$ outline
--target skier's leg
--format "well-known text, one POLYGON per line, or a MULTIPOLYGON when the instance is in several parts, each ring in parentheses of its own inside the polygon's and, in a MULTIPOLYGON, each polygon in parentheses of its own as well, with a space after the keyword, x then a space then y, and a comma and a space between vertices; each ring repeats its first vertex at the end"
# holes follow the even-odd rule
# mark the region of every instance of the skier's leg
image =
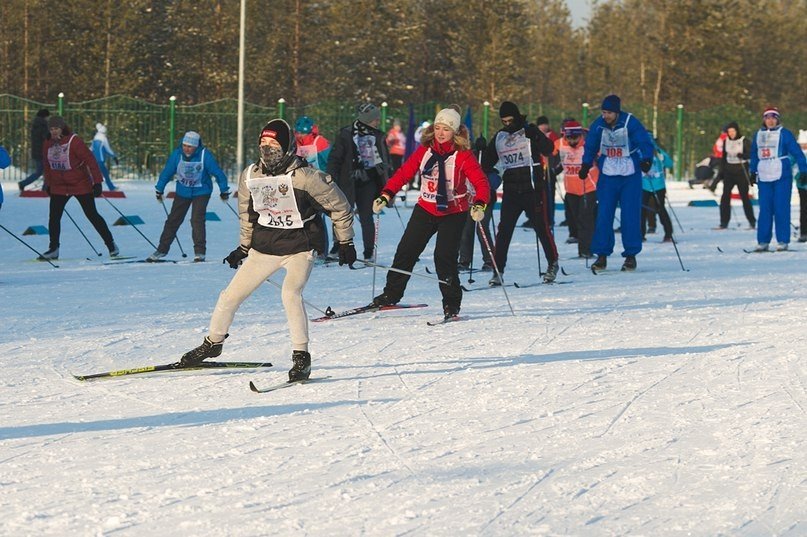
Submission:
POLYGON ((158 244, 157 251, 167 254, 179 228, 183 221, 191 205, 192 199, 183 197, 176 195, 173 201, 171 209, 167 218, 158 244))
POLYGON ((281 266, 286 269, 286 275, 283 281, 281 295, 288 322, 293 351, 308 351, 309 334, 308 329, 308 318, 305 310, 302 293, 307 282, 314 264, 314 255, 310 252, 302 252, 284 257, 281 266))
POLYGON ((197 196, 192 199, 191 218, 192 237, 194 245, 194 254, 204 256, 206 253, 206 210, 211 196, 197 196))
POLYGON ((601 174, 597 184, 597 189, 598 209, 594 233, 591 246, 591 252, 596 255, 601 255, 608 256, 612 254, 614 249, 615 241, 613 225, 615 215, 618 192, 618 186, 614 177, 603 174, 601 174))
POLYGON ((438 278, 448 283, 450 285, 439 284, 444 310, 455 313, 459 311, 462 299, 462 295, 457 268, 457 259, 459 239, 466 224, 467 214, 463 212, 449 215, 438 218, 436 244, 434 252, 435 266, 438 278))

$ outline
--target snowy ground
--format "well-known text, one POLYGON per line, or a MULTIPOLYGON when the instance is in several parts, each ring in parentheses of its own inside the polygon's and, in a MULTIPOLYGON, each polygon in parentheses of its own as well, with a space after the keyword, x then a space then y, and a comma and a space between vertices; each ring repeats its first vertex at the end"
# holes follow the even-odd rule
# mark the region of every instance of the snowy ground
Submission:
MULTIPOLYGON (((0 357, 0 535, 335 535, 737 535, 807 535, 807 399, 804 355, 807 245, 793 243, 795 252, 747 255, 741 250, 755 244, 755 234, 738 225, 739 207, 729 231, 715 232, 718 208, 687 207, 689 199, 712 197, 708 191, 672 184, 670 195, 685 232, 676 227, 684 273, 672 246, 651 235, 633 273, 591 274, 566 240, 566 227, 556 231, 569 284, 507 290, 517 315, 511 316, 501 288, 468 293, 462 305, 466 321, 433 328, 424 323, 441 315, 437 285, 423 278, 412 279, 404 301, 430 303, 428 309, 363 316, 311 325, 314 374, 325 381, 262 395, 249 392, 248 381, 267 386, 285 377, 291 354, 278 290, 266 284, 239 311, 222 359, 273 361, 276 367, 260 372, 191 372, 78 383, 70 375, 172 361, 201 342, 217 295, 234 273, 218 261, 236 245, 236 217, 216 198, 209 206, 222 220, 208 223, 208 264, 105 265, 96 257, 66 217, 63 222, 61 269, 30 261, 34 254, 0 229, 0 357)), ((314 269, 305 297, 315 305, 338 310, 366 303, 371 297, 373 272, 328 266, 314 269)), ((111 201, 127 215, 141 215, 143 233, 156 243, 165 217, 148 183, 122 183, 127 199, 111 201)), ((47 225, 47 200, 18 198, 14 184, 5 183, 6 201, 0 213, 0 223, 19 234, 29 225, 47 225)), ((537 282, 534 234, 517 230, 505 279, 522 283, 537 282)), ((402 229, 395 213, 382 216, 380 261, 389 264, 402 229)), ((147 256, 153 248, 129 226, 112 228, 124 255, 147 256)), ((104 247, 73 201, 67 207, 97 249, 104 247)), ((103 200, 99 209, 110 223, 120 216, 103 200)), ((25 238, 41 252, 48 246, 45 235, 25 238)), ((188 224, 179 231, 183 247, 192 250, 188 224)), ((430 246, 417 270, 432 266, 430 246)), ((473 287, 483 286, 489 275, 479 275, 473 287)))

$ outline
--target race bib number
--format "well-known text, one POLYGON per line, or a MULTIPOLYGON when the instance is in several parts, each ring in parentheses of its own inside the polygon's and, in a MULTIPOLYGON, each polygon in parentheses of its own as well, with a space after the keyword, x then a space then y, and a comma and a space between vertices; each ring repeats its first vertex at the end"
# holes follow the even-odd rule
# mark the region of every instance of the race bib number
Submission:
POLYGON ((258 224, 265 227, 279 229, 298 229, 303 227, 303 223, 292 185, 292 173, 279 176, 262 176, 255 178, 251 178, 246 181, 253 203, 253 208, 259 215, 258 224))

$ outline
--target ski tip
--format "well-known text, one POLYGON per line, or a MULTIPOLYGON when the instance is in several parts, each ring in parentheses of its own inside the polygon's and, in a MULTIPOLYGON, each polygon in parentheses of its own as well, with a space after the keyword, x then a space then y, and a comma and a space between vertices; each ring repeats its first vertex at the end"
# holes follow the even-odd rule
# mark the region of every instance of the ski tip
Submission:
POLYGON ((84 376, 80 375, 72 375, 75 380, 83 382, 87 380, 88 379, 84 376))
POLYGON ((256 393, 259 393, 260 391, 255 385, 253 381, 250 381, 249 384, 250 390, 256 393))

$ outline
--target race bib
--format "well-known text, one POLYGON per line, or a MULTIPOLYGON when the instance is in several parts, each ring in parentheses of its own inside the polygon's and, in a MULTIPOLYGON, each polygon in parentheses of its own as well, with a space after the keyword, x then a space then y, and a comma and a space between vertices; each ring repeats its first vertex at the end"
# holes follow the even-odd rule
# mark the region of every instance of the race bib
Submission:
POLYGON ((264 227, 280 229, 301 229, 304 223, 299 210, 292 185, 292 173, 280 176, 262 176, 247 179, 246 184, 250 192, 253 204, 253 209, 259 214, 258 223, 264 227))
POLYGON ((496 138, 496 148, 499 158, 499 163, 504 170, 508 169, 529 166, 531 150, 529 139, 525 136, 524 129, 512 133, 504 131, 499 131, 496 138))
MULTIPOLYGON (((428 203, 435 204, 436 200, 439 176, 439 171, 437 163, 430 170, 423 169, 433 153, 428 149, 422 159, 420 164, 421 176, 421 183, 420 198, 428 203)), ((447 158, 445 164, 447 202, 451 204, 455 199, 454 179, 456 158, 456 152, 447 158)))
POLYGON ((757 168, 759 180, 765 182, 775 181, 780 179, 782 174, 782 161, 778 154, 781 129, 774 130, 760 130, 757 134, 757 154, 759 159, 759 163, 757 168))
POLYGON ((70 137, 67 143, 63 145, 57 142, 52 145, 48 148, 47 157, 51 169, 61 171, 67 171, 72 169, 70 164, 69 153, 70 146, 75 135, 75 134, 70 137))
POLYGON ((180 160, 180 161, 177 167, 177 182, 188 187, 198 187, 202 185, 202 178, 204 170, 204 155, 205 151, 203 148, 200 161, 188 161, 180 160))
POLYGON ((627 176, 635 174, 635 168, 631 154, 627 125, 632 115, 628 115, 625 125, 618 129, 603 129, 602 134, 600 148, 600 154, 605 157, 603 162, 602 173, 607 175, 618 176, 627 176))

